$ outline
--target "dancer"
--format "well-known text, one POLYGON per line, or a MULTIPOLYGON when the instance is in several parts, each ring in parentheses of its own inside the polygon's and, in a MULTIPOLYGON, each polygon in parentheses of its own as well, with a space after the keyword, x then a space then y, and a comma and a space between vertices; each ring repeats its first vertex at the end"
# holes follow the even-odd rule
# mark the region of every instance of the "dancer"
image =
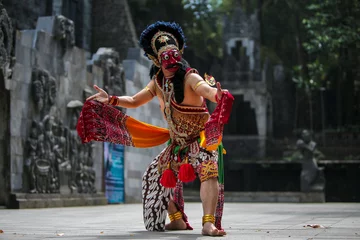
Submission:
POLYGON ((152 162, 143 175, 142 188, 144 222, 147 230, 152 231, 177 230, 192 229, 184 212, 183 189, 183 183, 193 181, 198 176, 201 183, 200 194, 203 208, 202 229, 202 235, 221 236, 227 234, 221 226, 224 198, 222 159, 223 150, 221 142, 223 126, 228 120, 234 98, 227 90, 222 90, 219 82, 215 83, 214 77, 206 76, 204 80, 182 57, 185 46, 185 38, 181 28, 177 23, 157 22, 145 28, 140 37, 140 44, 146 55, 153 63, 150 73, 151 80, 145 88, 133 96, 110 96, 102 89, 95 85, 94 87, 98 92, 87 99, 79 119, 78 132, 83 141, 107 141, 137 147, 149 147, 158 145, 168 142, 166 147, 152 162), (155 97, 159 99, 161 111, 168 124, 168 129, 159 128, 136 120, 122 113, 111 106, 118 106, 124 108, 135 108, 145 104, 155 97), (207 108, 205 98, 217 104, 215 111, 210 115, 207 108), (167 212, 171 223, 164 224, 167 212))

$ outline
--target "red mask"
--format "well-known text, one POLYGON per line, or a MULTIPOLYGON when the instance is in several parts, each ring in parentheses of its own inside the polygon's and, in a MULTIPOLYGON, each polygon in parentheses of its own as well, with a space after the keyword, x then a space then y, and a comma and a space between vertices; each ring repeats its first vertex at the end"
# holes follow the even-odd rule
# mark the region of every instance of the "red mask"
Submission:
POLYGON ((162 67, 171 72, 176 72, 180 66, 176 63, 181 61, 181 54, 176 48, 169 50, 165 51, 160 54, 160 58, 162 67))

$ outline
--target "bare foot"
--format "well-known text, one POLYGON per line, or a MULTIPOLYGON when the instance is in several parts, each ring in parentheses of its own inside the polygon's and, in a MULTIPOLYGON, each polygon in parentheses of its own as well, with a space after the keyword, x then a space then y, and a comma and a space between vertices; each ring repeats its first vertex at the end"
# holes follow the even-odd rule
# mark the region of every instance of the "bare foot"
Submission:
POLYGON ((186 230, 187 228, 187 226, 183 219, 177 219, 179 220, 175 220, 165 225, 165 229, 168 230, 186 230))
POLYGON ((226 232, 223 230, 218 230, 215 226, 215 225, 210 222, 206 222, 203 227, 202 231, 202 235, 209 236, 222 236, 226 235, 226 232))

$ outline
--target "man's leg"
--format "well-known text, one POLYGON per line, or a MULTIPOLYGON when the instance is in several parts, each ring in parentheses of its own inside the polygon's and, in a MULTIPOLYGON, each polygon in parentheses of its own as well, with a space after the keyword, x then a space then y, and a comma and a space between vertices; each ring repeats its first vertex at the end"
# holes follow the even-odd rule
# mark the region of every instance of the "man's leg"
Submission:
MULTIPOLYGON (((201 183, 200 191, 200 195, 203 207, 203 213, 205 217, 211 215, 209 216, 214 216, 217 204, 219 190, 217 178, 211 178, 201 183)), ((203 226, 202 233, 203 235, 218 236, 226 235, 226 232, 222 230, 218 230, 215 226, 213 222, 205 220, 206 221, 203 226)))
POLYGON ((168 208, 168 213, 170 218, 173 218, 171 222, 167 224, 166 223, 165 229, 168 230, 186 230, 187 228, 187 226, 185 222, 182 217, 181 213, 177 208, 173 200, 172 199, 169 201, 168 208))
POLYGON ((150 231, 164 231, 165 229, 166 210, 170 197, 170 189, 165 188, 161 186, 160 181, 160 175, 157 168, 158 164, 158 156, 149 166, 143 175, 142 184, 143 213, 145 228, 150 231))

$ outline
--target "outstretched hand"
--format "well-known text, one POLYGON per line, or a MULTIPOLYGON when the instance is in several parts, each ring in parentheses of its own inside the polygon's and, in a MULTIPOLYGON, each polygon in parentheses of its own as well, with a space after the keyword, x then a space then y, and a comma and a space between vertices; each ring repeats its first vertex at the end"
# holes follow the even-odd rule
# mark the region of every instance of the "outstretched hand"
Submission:
POLYGON ((101 88, 100 88, 96 85, 94 85, 94 89, 99 92, 91 96, 86 99, 87 101, 91 100, 95 100, 104 104, 108 104, 109 100, 109 97, 106 91, 105 91, 101 88))
POLYGON ((222 97, 223 92, 228 92, 228 90, 226 89, 222 89, 221 86, 220 82, 216 82, 217 92, 217 101, 221 101, 220 100, 222 97))
POLYGON ((220 82, 218 82, 216 83, 217 91, 217 100, 219 101, 221 99, 223 91, 221 88, 221 86, 220 82))

